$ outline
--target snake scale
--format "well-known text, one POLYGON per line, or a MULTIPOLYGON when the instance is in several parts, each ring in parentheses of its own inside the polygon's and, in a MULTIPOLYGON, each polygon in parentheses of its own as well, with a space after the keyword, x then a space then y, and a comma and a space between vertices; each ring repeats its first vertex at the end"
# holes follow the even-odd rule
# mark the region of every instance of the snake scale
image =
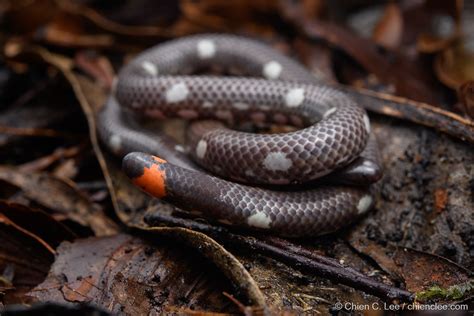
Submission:
POLYGON ((372 207, 373 199, 370 188, 382 175, 375 139, 371 133, 369 120, 365 111, 348 96, 332 87, 321 83, 300 64, 258 41, 231 35, 205 34, 185 37, 163 43, 140 54, 120 71, 112 92, 99 118, 98 129, 101 140, 114 153, 123 157, 123 169, 136 185, 152 195, 167 200, 196 214, 224 224, 269 231, 286 236, 312 236, 332 232, 352 222, 372 207), (181 118, 190 121, 187 131, 187 146, 180 145, 168 136, 154 133, 140 124, 140 116, 155 119, 181 118), (286 133, 259 133, 231 129, 250 123, 255 126, 290 125, 297 129, 286 133), (239 74, 235 76, 195 74, 217 69, 239 74))

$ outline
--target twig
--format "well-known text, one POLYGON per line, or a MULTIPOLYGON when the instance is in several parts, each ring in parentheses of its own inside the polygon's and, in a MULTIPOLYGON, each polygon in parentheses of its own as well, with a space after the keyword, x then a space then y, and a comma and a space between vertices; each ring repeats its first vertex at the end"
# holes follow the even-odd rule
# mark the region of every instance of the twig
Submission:
POLYGON ((78 136, 76 135, 57 131, 52 129, 38 128, 26 128, 16 127, 4 126, 0 126, 0 134, 8 134, 18 136, 23 136, 44 137, 67 138, 74 138, 78 136))
POLYGON ((263 310, 259 309, 260 310, 256 310, 253 307, 244 305, 242 302, 238 301, 235 297, 230 294, 226 292, 223 292, 223 295, 229 299, 232 303, 236 305, 242 314, 247 316, 256 315, 264 315, 263 310))
POLYGON ((385 284, 364 275, 351 268, 347 268, 327 258, 323 258, 314 254, 309 254, 309 251, 302 251, 295 245, 288 247, 291 243, 288 241, 282 242, 275 239, 271 242, 267 242, 256 237, 251 237, 235 234, 222 227, 216 227, 187 219, 178 218, 156 212, 147 216, 144 220, 150 225, 155 225, 164 223, 168 225, 184 227, 202 232, 227 245, 240 249, 245 248, 255 253, 259 253, 281 261, 288 264, 297 269, 307 272, 315 273, 318 275, 365 292, 378 297, 386 301, 412 302, 414 298, 413 294, 405 290, 385 284), (275 246, 278 242, 281 246, 275 246), (284 243, 285 247, 281 248, 284 243))
POLYGON ((61 159, 70 158, 76 156, 86 147, 84 143, 77 146, 70 147, 66 148, 61 148, 57 149, 52 153, 48 155, 26 163, 19 165, 18 169, 23 172, 35 172, 46 169, 54 163, 61 159))
POLYGON ((272 236, 267 237, 263 237, 263 240, 268 243, 270 243, 277 247, 286 249, 291 252, 295 253, 313 260, 320 263, 332 266, 341 268, 351 272, 356 275, 365 276, 364 274, 350 267, 345 266, 341 264, 335 259, 319 255, 287 240, 272 236))
POLYGON ((21 106, 23 106, 32 100, 36 97, 47 88, 51 87, 49 86, 55 81, 53 80, 57 77, 55 74, 53 78, 49 78, 46 80, 39 81, 33 88, 29 90, 18 98, 11 106, 11 108, 17 108, 21 106))
POLYGON ((384 115, 403 119, 439 130, 459 139, 474 143, 474 120, 469 119, 426 103, 419 102, 401 97, 360 88, 353 88, 341 85, 335 85, 336 88, 349 94, 362 106, 366 109, 384 115))

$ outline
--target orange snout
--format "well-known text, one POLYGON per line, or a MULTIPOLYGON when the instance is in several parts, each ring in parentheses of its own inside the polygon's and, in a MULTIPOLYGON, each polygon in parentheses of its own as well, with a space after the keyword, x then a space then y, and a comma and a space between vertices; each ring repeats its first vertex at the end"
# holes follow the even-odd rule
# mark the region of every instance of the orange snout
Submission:
POLYGON ((155 197, 162 198, 166 196, 166 180, 165 165, 167 161, 155 156, 136 152, 126 155, 123 160, 122 168, 135 185, 141 188, 142 190, 155 197))

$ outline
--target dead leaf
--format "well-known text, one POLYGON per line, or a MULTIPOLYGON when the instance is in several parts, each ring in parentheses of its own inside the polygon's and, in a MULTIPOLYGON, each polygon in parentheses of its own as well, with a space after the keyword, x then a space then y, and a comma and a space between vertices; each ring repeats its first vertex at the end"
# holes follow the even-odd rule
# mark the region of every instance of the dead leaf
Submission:
POLYGON ((63 215, 84 226, 90 226, 93 231, 99 236, 112 234, 118 231, 118 227, 111 219, 106 216, 98 205, 94 204, 82 193, 76 188, 74 183, 65 179, 62 179, 42 173, 24 173, 13 168, 0 167, 0 180, 20 188, 28 198, 39 204, 63 215))
POLYGON ((45 78, 46 85, 38 84, 38 89, 31 90, 31 93, 26 93, 12 105, 4 111, 0 117, 0 146, 10 145, 22 139, 21 136, 42 136, 67 138, 72 136, 71 134, 63 131, 59 131, 50 127, 56 125, 74 115, 74 111, 70 106, 65 106, 67 97, 64 95, 54 95, 57 91, 60 84, 53 78, 45 78), (48 102, 41 101, 48 99, 48 102))
POLYGON ((112 66, 108 59, 103 56, 98 55, 91 51, 81 51, 76 54, 75 59, 76 65, 87 73, 95 79, 101 85, 109 91, 112 87, 115 74, 112 66))
POLYGON ((56 45, 68 47, 109 47, 115 44, 114 38, 108 34, 86 34, 82 28, 82 23, 73 16, 64 13, 58 15, 44 27, 36 38, 38 40, 47 42, 56 45))
POLYGON ((391 275, 403 281, 409 291, 414 292, 422 291, 432 285, 438 284, 446 287, 467 282, 470 278, 470 272, 464 268, 445 258, 409 248, 399 247, 389 244, 383 246, 369 240, 351 239, 351 245, 360 252, 375 260, 382 269, 391 275))
POLYGON ((60 316, 64 315, 77 316, 112 316, 112 315, 99 308, 95 306, 81 305, 68 305, 47 302, 43 303, 38 303, 31 305, 12 305, 8 306, 2 310, 2 316, 33 316, 37 315, 60 316))
POLYGON ((154 313, 165 313, 168 307, 176 307, 217 311, 232 310, 232 304, 222 295, 222 291, 231 291, 229 285, 224 277, 215 277, 215 268, 200 261, 192 250, 183 251, 171 244, 167 246, 160 243, 160 247, 156 247, 153 243, 126 235, 117 235, 103 238, 91 238, 63 244, 58 248, 58 256, 47 279, 30 292, 30 296, 40 301, 50 301, 58 303, 79 302, 93 303, 112 312, 139 315, 154 313))
POLYGON ((447 86, 455 90, 456 90, 464 83, 471 80, 474 80, 474 53, 466 48, 462 43, 445 50, 436 56, 435 63, 435 71, 438 79, 447 86))
POLYGON ((391 84, 395 86, 397 94, 407 97, 414 100, 422 101, 434 104, 438 104, 439 97, 435 95, 440 91, 433 89, 431 79, 423 70, 418 63, 413 62, 402 55, 394 51, 387 52, 391 57, 384 56, 372 41, 361 37, 342 26, 338 24, 320 20, 311 20, 305 19, 301 6, 288 0, 279 0, 281 16, 297 28, 308 37, 314 40, 324 40, 342 50, 364 67, 366 71, 373 74, 386 84, 391 84))
POLYGON ((12 269, 11 273, 13 274, 12 283, 14 287, 9 289, 3 290, 4 296, 2 300, 5 304, 11 304, 28 302, 30 300, 24 296, 25 293, 38 284, 43 281, 54 258, 50 246, 40 238, 17 225, 0 213, 0 270, 3 274, 6 268, 12 269))
POLYGON ((26 206, 15 203, 11 203, 0 200, 0 214, 1 214, 18 227, 20 227, 26 231, 40 237, 46 244, 52 248, 56 247, 65 240, 72 240, 77 236, 68 228, 46 213, 38 209, 33 209, 26 206))
POLYGON ((36 172, 44 170, 60 160, 70 158, 76 156, 84 149, 83 145, 76 146, 67 148, 61 148, 61 147, 57 149, 52 153, 46 156, 44 156, 35 160, 27 162, 19 166, 18 169, 23 172, 36 172))
POLYGON ((460 101, 461 102, 463 106, 464 112, 472 118, 474 119, 474 81, 471 80, 464 83, 459 87, 458 93, 460 101))
POLYGON ((385 7, 383 15, 380 19, 378 23, 375 27, 373 33, 373 38, 376 43, 387 48, 394 49, 398 48, 401 43, 403 31, 403 20, 402 13, 400 9, 398 4, 390 2, 385 7))
POLYGON ((5 21, 7 21, 7 25, 12 31, 16 32, 25 33, 29 35, 52 19, 58 12, 52 1, 48 0, 26 1, 20 1, 8 0, 5 12, 1 12, 5 15, 5 21))
POLYGON ((435 191, 435 199, 434 197, 435 203, 435 208, 436 212, 440 213, 441 212, 444 210, 447 204, 448 196, 448 191, 445 189, 440 188, 435 191))
POLYGON ((293 43, 294 48, 299 58, 309 69, 313 73, 315 77, 323 82, 337 82, 334 72, 332 68, 333 64, 333 58, 330 49, 324 45, 306 40, 302 38, 297 38, 293 43))

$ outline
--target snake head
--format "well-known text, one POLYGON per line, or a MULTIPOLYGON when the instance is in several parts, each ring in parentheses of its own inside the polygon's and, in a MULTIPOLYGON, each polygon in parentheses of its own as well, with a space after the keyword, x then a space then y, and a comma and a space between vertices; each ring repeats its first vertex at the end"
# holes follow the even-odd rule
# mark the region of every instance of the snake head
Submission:
POLYGON ((166 175, 164 167, 167 161, 155 156, 139 152, 132 152, 125 156, 122 162, 122 169, 127 176, 131 179, 133 183, 144 191, 151 195, 162 199, 166 194, 166 175))

